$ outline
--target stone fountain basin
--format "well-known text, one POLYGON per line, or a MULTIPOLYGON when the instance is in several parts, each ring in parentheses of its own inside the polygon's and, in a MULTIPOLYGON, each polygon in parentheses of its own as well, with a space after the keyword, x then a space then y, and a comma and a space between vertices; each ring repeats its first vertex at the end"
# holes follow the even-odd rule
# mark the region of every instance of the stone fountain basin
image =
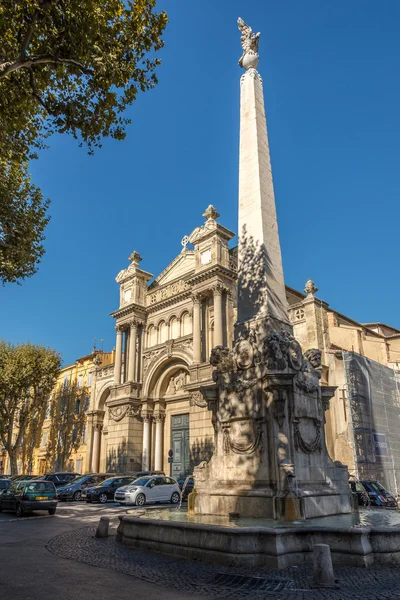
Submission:
POLYGON ((354 515, 345 515, 300 522, 269 522, 265 520, 249 519, 231 522, 226 518, 197 515, 192 516, 182 512, 165 510, 158 513, 151 511, 134 516, 128 515, 121 516, 116 538, 124 545, 151 550, 175 556, 230 566, 269 567, 280 569, 312 561, 313 545, 322 543, 330 546, 334 565, 367 567, 375 564, 400 565, 400 512, 396 511, 387 518, 387 511, 371 512, 374 518, 361 519, 354 515), (387 526, 374 525, 380 522, 392 523, 387 526), (348 526, 340 526, 341 522, 349 522, 348 526), (248 523, 260 521, 256 526, 248 523), (373 525, 363 525, 369 522, 373 525))

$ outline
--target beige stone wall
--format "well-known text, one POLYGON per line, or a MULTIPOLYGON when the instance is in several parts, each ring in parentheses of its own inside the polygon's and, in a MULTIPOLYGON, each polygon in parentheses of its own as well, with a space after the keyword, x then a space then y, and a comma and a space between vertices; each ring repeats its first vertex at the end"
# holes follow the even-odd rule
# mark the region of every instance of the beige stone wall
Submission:
POLYGON ((205 408, 196 406, 192 406, 190 410, 190 444, 191 460, 193 465, 199 464, 202 460, 206 460, 210 458, 213 452, 214 446, 214 429, 212 423, 212 412, 205 408))

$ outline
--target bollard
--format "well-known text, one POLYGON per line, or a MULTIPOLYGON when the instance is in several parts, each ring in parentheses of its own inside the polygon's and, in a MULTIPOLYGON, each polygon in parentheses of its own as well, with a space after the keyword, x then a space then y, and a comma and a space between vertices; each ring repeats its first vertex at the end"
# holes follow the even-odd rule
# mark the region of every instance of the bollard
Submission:
POLYGON ((335 583, 330 548, 330 546, 326 544, 315 544, 313 547, 313 585, 316 587, 334 587, 335 583))
POLYGON ((98 538, 103 538, 108 537, 109 533, 108 531, 109 527, 109 523, 110 519, 107 517, 101 517, 97 528, 95 536, 98 538))

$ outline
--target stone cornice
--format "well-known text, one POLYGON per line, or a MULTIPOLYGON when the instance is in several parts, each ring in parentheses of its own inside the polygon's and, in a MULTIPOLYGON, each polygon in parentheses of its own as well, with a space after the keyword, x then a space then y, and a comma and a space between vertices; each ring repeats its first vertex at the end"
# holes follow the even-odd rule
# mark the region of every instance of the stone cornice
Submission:
POLYGON ((146 310, 143 306, 133 303, 130 304, 119 309, 109 314, 112 318, 119 319, 125 317, 132 317, 141 320, 145 320, 146 316, 146 310))
POLYGON ((191 294, 191 289, 187 289, 187 290, 165 299, 159 301, 147 307, 147 313, 150 314, 169 307, 189 298, 190 298, 191 294))
POLYGON ((216 276, 221 275, 227 278, 232 281, 236 281, 237 277, 236 273, 229 269, 220 265, 214 265, 209 268, 193 275, 187 280, 193 285, 195 285, 203 282, 216 276))

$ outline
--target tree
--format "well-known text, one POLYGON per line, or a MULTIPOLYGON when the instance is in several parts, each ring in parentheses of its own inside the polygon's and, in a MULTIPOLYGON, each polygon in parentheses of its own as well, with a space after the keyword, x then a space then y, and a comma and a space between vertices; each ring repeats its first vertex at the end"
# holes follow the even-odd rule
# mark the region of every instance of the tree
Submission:
POLYGON ((44 252, 43 242, 44 238, 44 230, 49 220, 47 213, 50 200, 44 200, 40 189, 31 183, 27 170, 26 162, 20 164, 14 161, 8 162, 0 159, 0 281, 4 284, 8 282, 17 282, 22 279, 32 276, 36 271, 44 252))
POLYGON ((80 446, 85 425, 88 394, 88 391, 86 387, 79 388, 74 381, 58 387, 50 400, 49 406, 50 410, 50 426, 47 445, 46 458, 46 468, 51 469, 64 470, 68 468, 68 462, 73 450, 77 451, 80 446))
POLYGON ((10 467, 12 475, 17 473, 17 460, 25 433, 30 422, 39 418, 46 406, 49 395, 55 384, 61 366, 61 357, 56 351, 39 345, 27 344, 14 345, 9 342, 0 341, 0 440, 6 450, 10 460, 10 467))
POLYGON ((166 12, 155 12, 156 0, 22 0, 18 2, 4 0, 0 6, 0 154, 5 159, 31 157, 33 149, 42 147, 46 137, 55 132, 68 133, 88 145, 90 152, 99 145, 102 137, 108 136, 123 140, 129 120, 121 116, 126 107, 132 104, 139 92, 153 88, 157 82, 155 70, 161 61, 153 55, 164 46, 161 37, 167 23, 166 12))

